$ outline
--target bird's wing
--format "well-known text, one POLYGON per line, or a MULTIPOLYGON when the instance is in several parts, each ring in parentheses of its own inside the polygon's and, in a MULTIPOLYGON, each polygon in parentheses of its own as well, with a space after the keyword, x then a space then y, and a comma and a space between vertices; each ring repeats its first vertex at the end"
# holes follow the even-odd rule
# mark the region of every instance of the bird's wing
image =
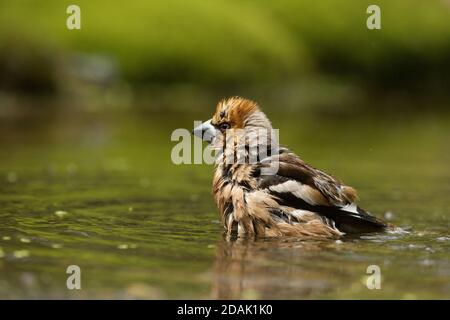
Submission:
POLYGON ((299 194, 301 189, 315 196, 315 204, 319 204, 339 206, 344 206, 352 204, 357 199, 356 191, 351 187, 343 185, 339 180, 321 171, 310 166, 293 153, 283 148, 284 152, 270 157, 262 161, 261 167, 270 166, 275 168, 273 175, 261 176, 260 183, 261 188, 269 187, 269 189, 277 189, 285 191, 289 191, 299 194))
POLYGON ((310 166, 293 153, 284 148, 280 153, 265 159, 261 162, 259 169, 260 174, 257 179, 258 181, 258 189, 264 190, 276 198, 280 204, 297 209, 312 211, 333 220, 338 228, 347 233, 371 231, 381 229, 387 226, 385 223, 361 209, 355 203, 357 197, 356 192, 352 187, 346 186, 335 178, 321 171, 310 166), (262 169, 266 169, 272 167, 272 174, 268 175, 264 175, 262 169))

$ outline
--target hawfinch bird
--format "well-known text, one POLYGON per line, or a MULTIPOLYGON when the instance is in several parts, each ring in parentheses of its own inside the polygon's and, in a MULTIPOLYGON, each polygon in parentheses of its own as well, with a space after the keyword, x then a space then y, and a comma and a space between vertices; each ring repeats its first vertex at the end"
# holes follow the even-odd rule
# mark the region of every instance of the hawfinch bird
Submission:
POLYGON ((355 204, 357 197, 356 190, 333 177, 307 164, 288 148, 278 145, 271 123, 255 102, 239 97, 232 97, 219 102, 212 118, 194 129, 193 133, 209 143, 216 152, 216 166, 213 182, 213 190, 214 198, 220 212, 220 217, 226 231, 231 236, 251 235, 261 237, 291 236, 305 238, 338 238, 346 234, 358 234, 383 231, 389 226, 383 221, 369 214, 355 204))

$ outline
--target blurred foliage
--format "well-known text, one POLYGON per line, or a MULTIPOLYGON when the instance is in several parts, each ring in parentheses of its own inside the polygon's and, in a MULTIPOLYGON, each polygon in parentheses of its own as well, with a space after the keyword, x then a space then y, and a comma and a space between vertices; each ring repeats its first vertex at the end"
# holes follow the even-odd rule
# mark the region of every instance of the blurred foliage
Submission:
POLYGON ((133 82, 143 81, 163 83, 170 82, 188 82, 212 84, 238 84, 267 82, 300 77, 311 72, 331 72, 359 77, 367 82, 382 83, 423 82, 430 79, 448 78, 450 67, 450 2, 445 0, 425 1, 416 0, 376 1, 382 11, 382 29, 373 31, 366 29, 366 11, 369 1, 351 0, 337 3, 329 0, 309 1, 270 0, 262 1, 183 1, 179 0, 159 1, 134 0, 124 3, 101 0, 57 1, 8 0, 0 2, 0 73, 13 75, 22 64, 35 71, 28 76, 43 83, 51 78, 58 61, 73 52, 101 54, 116 60, 125 78, 133 82), (76 3, 81 7, 82 30, 66 30, 66 6, 76 3), (20 65, 12 71, 11 64, 20 65), (46 75, 45 66, 49 67, 46 75))

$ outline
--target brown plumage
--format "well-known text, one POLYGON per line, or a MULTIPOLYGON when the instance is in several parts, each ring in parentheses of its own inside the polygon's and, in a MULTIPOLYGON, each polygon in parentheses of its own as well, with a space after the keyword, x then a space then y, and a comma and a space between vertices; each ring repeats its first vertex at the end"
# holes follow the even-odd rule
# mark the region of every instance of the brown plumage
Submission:
POLYGON ((219 154, 213 181, 213 192, 215 201, 219 209, 221 219, 227 233, 231 235, 282 236, 292 236, 310 238, 336 238, 346 234, 381 231, 387 227, 386 223, 356 206, 357 195, 356 190, 333 177, 309 165, 288 149, 279 146, 274 138, 271 123, 255 102, 238 97, 233 97, 219 102, 212 118, 193 132, 210 142, 212 147, 218 150, 219 154), (258 152, 254 153, 254 146, 258 146, 258 152))

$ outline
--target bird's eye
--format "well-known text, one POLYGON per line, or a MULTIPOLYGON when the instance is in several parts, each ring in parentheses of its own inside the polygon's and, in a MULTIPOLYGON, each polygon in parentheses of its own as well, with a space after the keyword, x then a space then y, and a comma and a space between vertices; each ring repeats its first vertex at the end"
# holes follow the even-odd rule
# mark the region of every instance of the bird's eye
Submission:
POLYGON ((226 130, 230 128, 230 124, 228 123, 224 123, 220 124, 220 129, 222 130, 226 130))

